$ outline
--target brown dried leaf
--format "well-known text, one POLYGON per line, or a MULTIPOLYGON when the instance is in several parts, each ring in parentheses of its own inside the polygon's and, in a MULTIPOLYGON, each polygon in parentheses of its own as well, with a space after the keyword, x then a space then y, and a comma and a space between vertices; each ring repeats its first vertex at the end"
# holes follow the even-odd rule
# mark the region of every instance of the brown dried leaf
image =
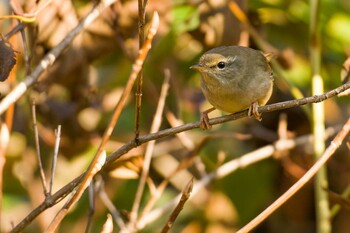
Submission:
POLYGON ((111 167, 111 171, 109 173, 110 176, 114 178, 121 179, 136 179, 138 178, 141 171, 142 166, 143 162, 143 159, 141 155, 132 155, 134 156, 129 156, 126 158, 122 158, 113 163, 111 167))
POLYGON ((113 231, 113 219, 111 215, 109 214, 107 214, 107 219, 104 224, 101 233, 112 233, 113 231))
POLYGON ((16 59, 15 52, 12 48, 10 44, 3 38, 2 39, 0 42, 0 81, 4 81, 8 78, 9 74, 16 63, 16 59))

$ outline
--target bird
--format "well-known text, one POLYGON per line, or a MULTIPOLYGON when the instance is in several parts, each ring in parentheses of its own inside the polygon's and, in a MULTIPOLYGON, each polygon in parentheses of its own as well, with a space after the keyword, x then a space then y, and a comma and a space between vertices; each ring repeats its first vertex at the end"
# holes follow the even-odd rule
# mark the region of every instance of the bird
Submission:
POLYGON ((261 51, 246 47, 240 46, 220 46, 212 49, 203 54, 200 58, 198 64, 192 65, 190 69, 199 71, 201 75, 201 88, 204 95, 208 101, 213 107, 205 111, 201 112, 200 127, 206 130, 211 128, 207 114, 216 109, 229 113, 235 113, 249 108, 249 116, 254 116, 257 120, 261 121, 261 114, 257 111, 259 106, 265 105, 271 97, 273 89, 273 82, 274 78, 272 70, 269 63, 274 54, 270 53, 264 53, 261 51))

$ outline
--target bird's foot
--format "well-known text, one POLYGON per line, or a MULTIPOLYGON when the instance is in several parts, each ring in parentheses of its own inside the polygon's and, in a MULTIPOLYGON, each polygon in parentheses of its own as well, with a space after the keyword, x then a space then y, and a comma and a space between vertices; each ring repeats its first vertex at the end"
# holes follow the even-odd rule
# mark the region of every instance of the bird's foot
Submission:
POLYGON ((209 113, 214 110, 215 110, 214 106, 213 108, 208 109, 205 111, 201 112, 200 119, 200 128, 204 130, 208 130, 212 128, 211 123, 210 125, 209 120, 208 113, 209 113))
POLYGON ((204 130, 207 130, 211 129, 212 126, 210 125, 209 120, 208 114, 205 110, 204 112, 201 112, 200 119, 200 128, 204 130))
POLYGON ((262 119, 262 114, 258 112, 258 108, 259 106, 258 102, 254 102, 249 108, 248 112, 248 116, 253 116, 257 119, 255 120, 261 121, 262 119))

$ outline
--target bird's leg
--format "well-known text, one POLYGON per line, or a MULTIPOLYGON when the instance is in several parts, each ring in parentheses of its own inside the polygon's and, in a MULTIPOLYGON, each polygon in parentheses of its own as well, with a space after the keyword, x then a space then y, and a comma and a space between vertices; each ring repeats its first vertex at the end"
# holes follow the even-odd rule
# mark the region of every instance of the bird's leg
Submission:
POLYGON ((258 108, 259 106, 258 102, 254 102, 249 108, 248 113, 249 116, 253 116, 257 119, 255 120, 261 121, 262 119, 262 114, 258 112, 258 108))
POLYGON ((211 108, 206 110, 202 112, 201 111, 200 120, 200 128, 202 128, 204 130, 208 130, 212 127, 209 122, 209 120, 208 113, 209 113, 216 109, 217 108, 213 107, 211 108))

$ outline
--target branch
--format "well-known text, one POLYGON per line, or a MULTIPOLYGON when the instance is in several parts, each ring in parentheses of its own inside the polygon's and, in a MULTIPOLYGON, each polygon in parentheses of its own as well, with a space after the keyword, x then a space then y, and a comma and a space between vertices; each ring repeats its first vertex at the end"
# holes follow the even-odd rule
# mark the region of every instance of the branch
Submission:
POLYGON ((237 232, 238 233, 246 233, 250 232, 259 224, 263 221, 274 212, 283 204, 288 200, 308 182, 325 164, 331 157, 334 153, 340 146, 350 130, 350 117, 348 120, 333 140, 330 145, 316 163, 290 188, 274 202, 267 208, 262 212, 255 218, 237 232))
MULTIPOLYGON (((222 178, 230 174, 239 169, 241 169, 258 162, 271 157, 273 155, 278 151, 282 151, 289 150, 301 145, 308 144, 313 141, 313 136, 309 135, 305 135, 294 139, 283 140, 279 140, 272 144, 265 146, 241 156, 235 159, 233 159, 223 164, 215 170, 209 173, 205 176, 200 179, 201 180, 196 181, 191 195, 194 196, 199 192, 213 180, 222 178)), ((152 211, 139 220, 137 227, 137 229, 142 229, 148 224, 154 221, 165 214, 169 212, 176 204, 182 195, 180 194, 176 197, 166 205, 152 211)), ((335 134, 338 129, 328 128, 326 136, 329 137, 335 134)))
POLYGON ((98 193, 99 197, 103 203, 107 208, 112 216, 114 220, 117 224, 120 230, 120 232, 122 232, 126 230, 126 227, 123 219, 122 218, 120 213, 114 205, 113 203, 108 196, 105 190, 105 185, 103 180, 101 176, 97 176, 97 178, 98 178, 96 183, 99 183, 98 193))
POLYGON ((165 233, 169 232, 169 231, 179 214, 182 210, 185 204, 190 197, 193 187, 193 178, 191 178, 191 179, 186 186, 182 192, 182 195, 179 202, 176 207, 171 214, 167 222, 164 226, 161 232, 161 233, 165 233))
MULTIPOLYGON (((142 96, 143 76, 143 72, 142 67, 138 75, 138 80, 137 87, 135 95, 136 99, 135 123, 135 137, 136 141, 139 136, 140 132, 139 130, 140 120, 141 107, 142 101, 142 96)), ((138 23, 139 43, 139 48, 140 50, 143 46, 145 42, 145 30, 146 12, 147 0, 138 0, 138 23)))
POLYGON ((66 203, 63 207, 57 214, 53 220, 50 224, 46 232, 54 232, 55 230, 66 215, 73 204, 79 200, 82 195, 84 191, 91 181, 97 172, 96 168, 100 170, 105 162, 105 157, 104 146, 108 141, 118 120, 122 110, 126 103, 126 99, 129 95, 131 91, 133 85, 139 73, 142 68, 144 61, 151 47, 151 43, 158 29, 159 23, 159 17, 157 12, 155 12, 152 19, 151 27, 148 32, 147 39, 144 45, 140 50, 137 58, 132 67, 132 71, 130 75, 127 83, 120 98, 114 111, 111 119, 104 133, 101 141, 96 153, 87 170, 82 181, 77 190, 74 194, 66 203))
MULTIPOLYGON (((132 208, 130 215, 130 223, 128 227, 131 229, 133 228, 137 218, 138 212, 140 205, 146 182, 148 176, 155 143, 155 140, 148 142, 145 153, 143 165, 139 183, 136 193, 132 208)), ((168 93, 170 75, 166 75, 162 87, 161 92, 158 103, 157 108, 151 127, 150 132, 155 132, 159 131, 160 125, 161 127, 162 117, 164 109, 166 97, 168 93)), ((169 72, 166 73, 169 74, 169 72)))
POLYGON ((57 131, 56 129, 55 132, 55 138, 56 136, 55 143, 53 157, 52 161, 51 174, 49 190, 49 194, 51 195, 52 193, 52 189, 55 175, 57 162, 59 147, 60 143, 61 129, 61 125, 58 125, 57 131))
POLYGON ((47 187, 47 185, 44 171, 42 163, 40 150, 39 135, 37 124, 36 113, 36 106, 34 100, 32 103, 32 113, 33 125, 35 142, 37 159, 38 161, 38 165, 40 174, 40 178, 44 193, 45 196, 47 196, 51 194, 51 192, 48 192, 47 187))
MULTIPOLYGON (((79 184, 79 188, 68 200, 65 204, 58 212, 45 231, 47 233, 51 233, 55 232, 55 231, 74 203, 79 199, 83 191, 79 192, 79 190, 85 190, 90 183, 89 180, 86 182, 82 182, 79 184)), ((106 155, 105 151, 103 151, 98 158, 98 159, 94 165, 89 167, 89 171, 85 173, 84 180, 89 179, 91 180, 93 176, 97 174, 100 171, 104 164, 106 160, 106 155)))
MULTIPOLYGON (((311 103, 317 103, 325 100, 335 96, 341 93, 350 88, 350 81, 349 83, 344 84, 337 88, 327 92, 321 95, 317 95, 300 99, 293 100, 281 102, 264 106, 259 107, 258 110, 259 113, 263 113, 286 109, 311 103)), ((138 140, 138 144, 142 144, 152 140, 155 140, 169 136, 175 135, 182 132, 190 130, 195 128, 199 128, 201 122, 197 121, 198 122, 189 123, 176 127, 170 128, 146 135, 140 136, 138 140)), ((209 124, 214 125, 236 120, 241 118, 248 117, 248 110, 244 110, 233 114, 223 116, 210 119, 209 124)), ((112 162, 130 150, 138 145, 134 140, 132 140, 125 144, 107 158, 106 165, 107 167, 112 162)))
POLYGON ((114 3, 117 0, 103 0, 98 6, 94 7, 91 11, 73 30, 68 33, 64 39, 43 58, 35 68, 31 74, 25 77, 25 79, 16 86, 0 103, 0 115, 2 115, 10 105, 16 102, 26 91, 30 87, 38 80, 40 76, 46 69, 52 65, 60 54, 70 45, 73 40, 82 30, 88 26, 100 15, 102 11, 110 5, 114 3))
MULTIPOLYGON (((157 132, 145 135, 139 137, 137 142, 133 139, 126 143, 117 150, 107 157, 106 162, 101 171, 108 171, 109 167, 113 162, 132 149, 151 140, 155 140, 173 135, 196 128, 199 128, 200 122, 196 122, 188 123, 177 127, 165 129, 157 132)), ((46 199, 16 226, 11 232, 19 232, 42 212, 56 204, 76 188, 80 183, 85 173, 83 173, 63 187, 51 197, 46 199)), ((275 111, 312 103, 317 103, 335 96, 349 89, 350 89, 350 81, 337 88, 327 92, 322 95, 318 95, 295 100, 286 101, 259 107, 257 112, 262 113, 275 111)), ((240 112, 224 116, 213 118, 209 121, 211 125, 218 124, 235 120, 248 116, 248 109, 240 112)))

